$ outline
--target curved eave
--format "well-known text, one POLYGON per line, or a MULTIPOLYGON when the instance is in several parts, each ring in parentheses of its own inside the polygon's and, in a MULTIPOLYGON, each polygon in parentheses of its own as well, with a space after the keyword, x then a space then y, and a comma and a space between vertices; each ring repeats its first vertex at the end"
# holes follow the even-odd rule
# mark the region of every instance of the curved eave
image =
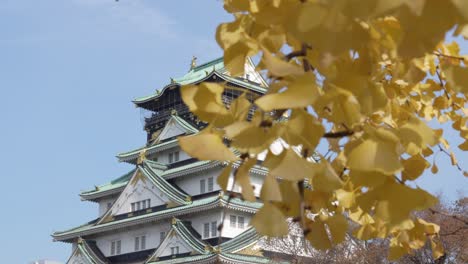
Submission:
POLYGON ((215 70, 203 76, 190 80, 183 80, 186 81, 181 83, 177 82, 169 84, 162 88, 158 93, 151 95, 134 99, 132 102, 138 107, 146 108, 142 105, 144 104, 157 99, 161 97, 165 92, 168 89, 179 87, 183 85, 198 84, 207 80, 215 76, 227 82, 228 84, 240 86, 251 90, 261 94, 265 93, 267 90, 266 88, 256 84, 237 79, 237 78, 229 76, 215 70))
POLYGON ((91 193, 82 193, 78 195, 82 198, 80 199, 83 200, 94 202, 97 202, 97 200, 102 199, 102 198, 118 194, 122 192, 125 187, 127 183, 128 182, 126 182, 121 185, 120 185, 108 190, 95 192, 91 193))
POLYGON ((125 162, 133 164, 136 164, 136 161, 141 151, 146 148, 146 154, 149 155, 154 154, 160 151, 166 150, 177 146, 179 144, 178 143, 177 139, 176 139, 161 143, 148 147, 142 147, 132 151, 121 153, 120 153, 116 156, 119 161, 121 162, 125 162))
POLYGON ((194 201, 193 203, 201 203, 196 205, 191 204, 167 209, 160 211, 110 222, 97 225, 93 224, 86 224, 72 229, 72 230, 61 232, 55 232, 52 236, 55 241, 60 241, 69 242, 73 239, 99 233, 106 232, 118 229, 122 229, 131 226, 149 223, 161 220, 202 211, 223 207, 239 211, 250 213, 256 213, 261 206, 261 203, 255 202, 245 202, 235 198, 227 202, 228 197, 226 196, 221 197, 217 196, 203 199, 203 200, 194 201))

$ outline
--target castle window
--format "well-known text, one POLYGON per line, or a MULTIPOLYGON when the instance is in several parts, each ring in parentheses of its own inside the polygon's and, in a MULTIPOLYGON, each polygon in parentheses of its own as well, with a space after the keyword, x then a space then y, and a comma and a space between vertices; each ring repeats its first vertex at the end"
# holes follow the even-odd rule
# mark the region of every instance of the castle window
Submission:
POLYGON ((119 240, 115 240, 117 241, 112 241, 111 244, 111 255, 117 255, 121 253, 121 241, 119 240))
POLYGON ((143 236, 139 236, 135 237, 134 243, 134 247, 135 251, 144 250, 146 249, 146 237, 144 234, 143 236))
POLYGON ((209 177, 208 180, 208 192, 212 192, 213 190, 214 182, 213 177, 209 177))
POLYGON ((175 247, 171 247, 171 255, 175 255, 179 254, 179 247, 177 246, 175 247))
POLYGON ((177 152, 174 152, 174 162, 180 161, 179 160, 179 151, 175 151, 177 152))
POLYGON ((215 221, 213 222, 211 222, 211 235, 212 237, 216 237, 217 235, 217 222, 215 221))
POLYGON ((244 217, 239 216, 238 219, 238 228, 244 229, 244 217))
POLYGON ((205 238, 209 238, 210 230, 210 225, 209 223, 205 223, 204 225, 203 236, 205 238))
POLYGON ((201 194, 205 193, 205 181, 206 183, 205 179, 201 179, 203 180, 200 180, 200 192, 201 194))
POLYGON ((169 153, 169 159, 168 157, 169 163, 173 163, 173 153, 169 153))
POLYGON ((236 226, 236 216, 234 215, 230 215, 230 226, 231 228, 235 228, 236 226))
POLYGON ((160 232, 160 244, 163 242, 166 236, 166 233, 164 232, 160 232))

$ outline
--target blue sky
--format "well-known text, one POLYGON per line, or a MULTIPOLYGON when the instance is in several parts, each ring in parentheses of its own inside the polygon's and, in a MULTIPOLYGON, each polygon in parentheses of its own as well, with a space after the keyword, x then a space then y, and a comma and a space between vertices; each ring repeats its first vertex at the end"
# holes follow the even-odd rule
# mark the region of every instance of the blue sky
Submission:
MULTIPOLYGON (((188 71, 192 54, 202 62, 222 55, 214 39, 216 24, 231 19, 223 10, 221 1, 207 0, 185 1, 121 0, 117 3, 113 0, 0 0, 0 108, 0 161, 3 186, 0 197, 4 204, 0 219, 0 255, 3 263, 25 263, 37 259, 53 259, 65 262, 70 253, 70 245, 52 242, 50 235, 53 231, 65 229, 93 219, 97 214, 97 204, 80 201, 78 192, 108 181, 130 170, 131 166, 118 163, 115 157, 116 153, 133 149, 145 143, 145 136, 140 119, 140 112, 129 102, 135 97, 150 94, 167 84, 171 77, 181 76, 188 71)), ((419 184, 433 191, 450 192, 449 199, 457 198, 456 190, 467 190, 465 179, 450 166, 447 158, 440 156, 437 161, 440 168, 439 176, 426 175, 419 184)), ((468 156, 459 154, 459 161, 468 160, 468 156)))

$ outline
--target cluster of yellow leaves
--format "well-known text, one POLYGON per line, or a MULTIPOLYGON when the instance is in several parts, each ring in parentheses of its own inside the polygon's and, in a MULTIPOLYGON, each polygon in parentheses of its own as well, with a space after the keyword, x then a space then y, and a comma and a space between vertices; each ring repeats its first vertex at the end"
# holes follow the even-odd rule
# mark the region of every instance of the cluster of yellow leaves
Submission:
MULTIPOLYGON (((438 201, 423 189, 409 187, 406 183, 417 179, 432 164, 427 160, 433 153, 432 147, 437 146, 447 154, 451 147, 440 131, 427 126, 428 121, 449 122, 465 141, 457 147, 464 151, 468 150, 467 104, 468 88, 468 57, 461 55, 457 43, 443 43, 447 32, 468 38, 468 0, 397 0, 339 0, 335 1, 315 0, 225 0, 225 9, 234 15, 234 21, 219 25, 216 35, 217 42, 224 50, 225 65, 232 75, 242 74, 247 56, 257 56, 259 60, 257 67, 269 80, 269 92, 260 96, 248 91, 226 106, 221 99, 225 88, 222 83, 205 83, 182 87, 183 100, 197 117, 210 124, 198 135, 180 138, 180 144, 185 151, 199 159, 229 161, 228 165, 217 181, 226 191, 229 177, 233 174, 235 183, 241 187, 244 200, 255 200, 248 172, 256 163, 260 154, 267 154, 262 165, 269 170, 260 193, 264 206, 251 221, 259 233, 270 236, 284 236, 288 231, 286 221, 292 219, 300 224, 307 239, 318 249, 325 249, 343 241, 352 221, 357 228, 352 232, 358 239, 391 238, 389 257, 394 259, 421 247, 429 240, 436 258, 442 255, 437 226, 413 217, 412 212, 429 208, 438 201), (329 143, 329 154, 313 162, 313 153, 320 142, 329 143), (284 146, 279 155, 269 148, 275 142, 284 146), (237 169, 230 168, 236 163, 237 169)), ((455 156, 450 152, 452 164, 458 166, 455 156)), ((432 172, 437 173, 437 167, 433 163, 432 172)))

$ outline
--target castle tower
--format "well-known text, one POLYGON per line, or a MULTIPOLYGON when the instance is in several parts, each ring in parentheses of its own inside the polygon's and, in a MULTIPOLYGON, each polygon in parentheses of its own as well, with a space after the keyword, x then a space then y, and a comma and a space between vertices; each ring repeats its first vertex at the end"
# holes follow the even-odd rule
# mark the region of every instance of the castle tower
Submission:
MULTIPOLYGON (((238 198, 233 198, 222 192, 217 184, 217 178, 225 164, 217 161, 200 161, 190 157, 179 148, 177 137, 185 135, 196 134, 207 125, 194 116, 183 102, 180 95, 180 86, 188 84, 198 84, 202 82, 224 82, 227 87, 223 95, 223 101, 228 105, 245 90, 258 94, 266 93, 266 84, 261 75, 256 72, 251 61, 247 59, 245 76, 230 76, 224 68, 223 59, 220 58, 198 66, 193 61, 189 72, 181 78, 174 78, 164 87, 154 94, 133 100, 134 104, 148 113, 144 120, 144 128, 147 133, 147 142, 140 148, 116 155, 119 161, 128 163, 131 168, 129 172, 106 184, 101 185, 80 194, 82 200, 98 203, 97 218, 87 223, 64 231, 56 232, 52 235, 54 240, 72 244, 72 253, 66 264, 129 263, 269 263, 269 259, 263 256, 257 244, 259 236, 249 224, 251 218, 263 204, 259 202, 248 202, 238 198)), ((252 184, 258 197, 266 170, 259 166, 254 166, 250 173, 252 184)))

